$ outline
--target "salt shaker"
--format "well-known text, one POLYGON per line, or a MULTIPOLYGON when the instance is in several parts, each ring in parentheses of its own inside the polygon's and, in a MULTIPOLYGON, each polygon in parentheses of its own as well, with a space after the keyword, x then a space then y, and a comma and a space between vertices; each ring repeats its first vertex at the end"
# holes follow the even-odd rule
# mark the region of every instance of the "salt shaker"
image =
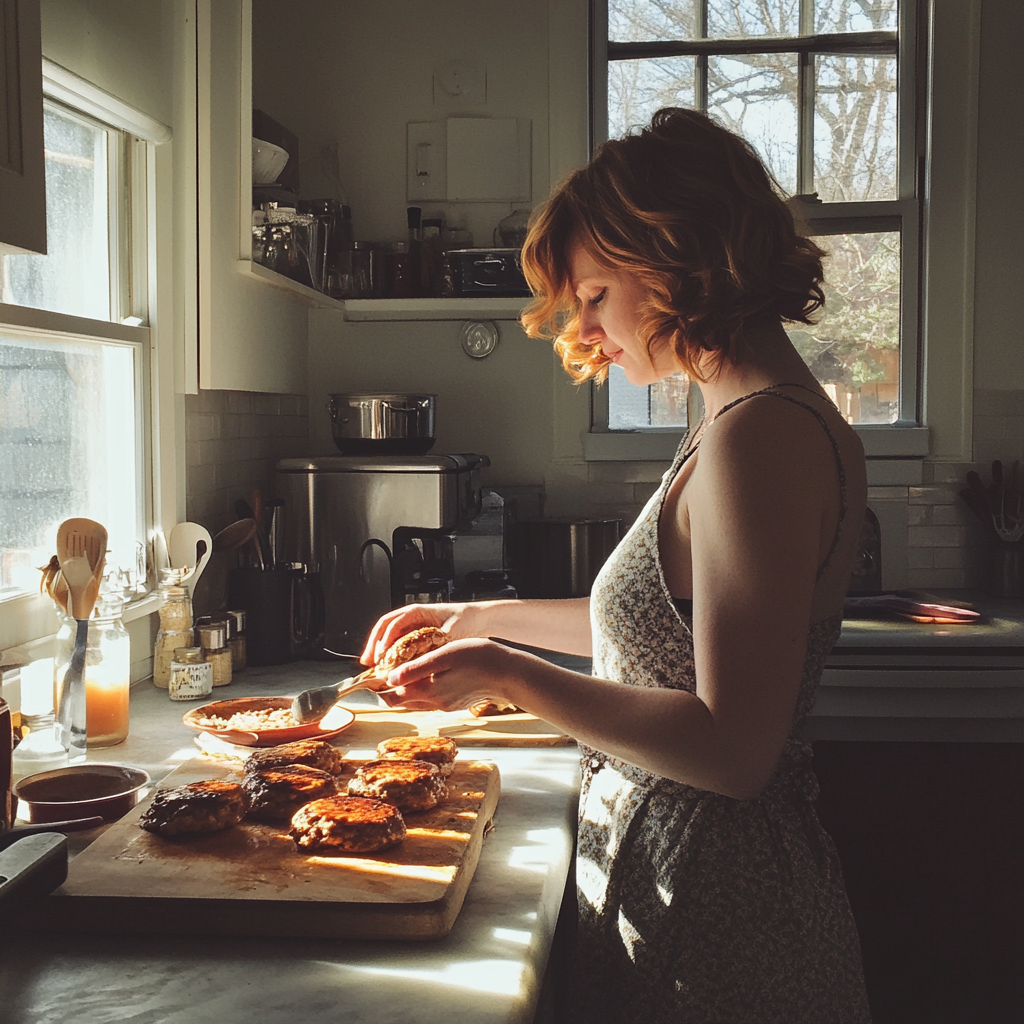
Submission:
POLYGON ((177 648, 173 653, 168 690, 168 694, 171 700, 190 700, 202 698, 210 695, 213 687, 213 665, 205 659, 203 649, 199 647, 177 648))

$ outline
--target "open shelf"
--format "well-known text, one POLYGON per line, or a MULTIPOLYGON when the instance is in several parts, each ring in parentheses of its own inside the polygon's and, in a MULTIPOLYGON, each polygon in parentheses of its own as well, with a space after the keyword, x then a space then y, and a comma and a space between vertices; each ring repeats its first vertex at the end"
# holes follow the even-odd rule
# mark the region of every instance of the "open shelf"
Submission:
POLYGON ((239 270, 275 287, 301 296, 310 306, 340 311, 347 321, 358 322, 403 321, 452 321, 481 319, 516 320, 521 311, 530 300, 525 297, 476 297, 361 299, 337 300, 251 261, 239 260, 239 270))

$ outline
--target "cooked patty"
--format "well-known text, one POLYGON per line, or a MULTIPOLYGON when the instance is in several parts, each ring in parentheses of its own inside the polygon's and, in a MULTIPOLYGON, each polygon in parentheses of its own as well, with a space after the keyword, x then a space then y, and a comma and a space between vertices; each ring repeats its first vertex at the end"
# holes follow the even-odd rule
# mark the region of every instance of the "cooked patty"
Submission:
POLYGON ((373 670, 379 676, 385 676, 395 667, 417 658, 449 642, 450 636, 438 627, 424 627, 405 634, 391 645, 373 670))
POLYGON ((455 758, 458 752, 457 744, 450 738, 438 736, 403 736, 387 739, 378 744, 377 749, 378 758, 384 760, 419 760, 437 765, 442 775, 446 777, 451 774, 455 766, 455 758))
POLYGON ((510 703, 488 699, 471 704, 469 709, 472 714, 477 717, 487 717, 521 713, 521 709, 510 703))
POLYGON ((305 739, 257 750, 246 759, 244 769, 246 774, 259 769, 289 765, 304 765, 337 775, 341 770, 342 756, 339 749, 322 740, 305 739))
POLYGON ((248 806, 246 796, 240 784, 209 780, 157 792, 148 808, 138 822, 142 828, 163 836, 215 832, 235 825, 244 817, 248 806))
POLYGON ((394 805, 404 812, 420 811, 432 808, 447 798, 448 792, 446 784, 438 766, 423 761, 407 760, 375 760, 367 763, 356 770, 355 774, 348 784, 348 792, 353 795, 378 798, 394 805))
POLYGON ((406 828, 403 817, 396 806, 382 801, 353 796, 335 796, 315 800, 300 808, 291 819, 290 835, 302 850, 332 853, 366 853, 375 852, 400 843, 406 837, 406 828))
POLYGON ((247 772, 242 784, 250 803, 249 817, 266 821, 288 820, 302 806, 316 799, 336 795, 338 787, 335 777, 326 771, 300 764, 261 768, 247 772))

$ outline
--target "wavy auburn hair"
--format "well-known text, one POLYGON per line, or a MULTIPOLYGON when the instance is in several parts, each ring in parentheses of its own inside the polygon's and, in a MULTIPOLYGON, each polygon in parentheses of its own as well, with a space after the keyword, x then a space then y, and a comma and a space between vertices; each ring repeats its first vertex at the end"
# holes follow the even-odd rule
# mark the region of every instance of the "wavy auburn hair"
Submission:
POLYGON ((684 370, 698 381, 705 354, 713 354, 713 365, 742 359, 743 328, 780 320, 807 324, 822 305, 822 250, 799 232, 781 190, 750 145, 703 114, 684 109, 664 107, 639 134, 606 142, 590 164, 570 175, 535 214, 522 253, 522 268, 536 300, 522 312, 521 322, 528 336, 552 339, 566 369, 577 381, 606 378, 608 362, 598 347, 580 344, 580 309, 569 267, 570 252, 579 244, 601 265, 641 277, 650 294, 639 310, 638 337, 650 348, 667 342, 684 370))

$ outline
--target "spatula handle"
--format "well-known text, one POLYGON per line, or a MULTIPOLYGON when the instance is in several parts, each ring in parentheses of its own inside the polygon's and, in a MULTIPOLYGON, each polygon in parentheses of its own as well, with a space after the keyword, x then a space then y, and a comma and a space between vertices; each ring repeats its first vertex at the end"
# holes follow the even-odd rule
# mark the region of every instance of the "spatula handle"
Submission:
POLYGON ((88 637, 88 619, 77 620, 76 639, 71 659, 63 680, 57 712, 56 737, 67 752, 71 763, 84 760, 86 756, 87 733, 86 724, 86 700, 84 674, 88 637))

